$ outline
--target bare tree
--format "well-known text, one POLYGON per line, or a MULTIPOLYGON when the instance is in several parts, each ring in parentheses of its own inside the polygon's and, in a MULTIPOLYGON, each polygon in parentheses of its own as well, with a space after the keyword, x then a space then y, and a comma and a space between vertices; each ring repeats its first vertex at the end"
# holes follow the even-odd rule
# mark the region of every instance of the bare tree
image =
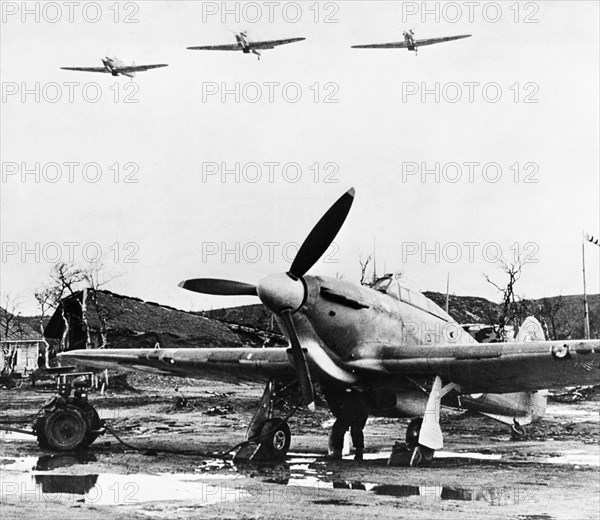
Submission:
MULTIPOLYGON (((61 303, 64 298, 75 295, 79 291, 87 289, 89 298, 94 302, 100 325, 100 331, 103 347, 106 342, 107 316, 98 304, 97 297, 97 292, 102 287, 111 282, 117 275, 106 272, 102 261, 90 262, 87 266, 81 267, 73 263, 59 262, 54 265, 50 273, 50 283, 46 286, 39 288, 34 294, 41 312, 40 323, 40 330, 43 330, 43 319, 49 309, 54 308, 60 311, 64 326, 59 348, 64 350, 69 330, 69 322, 64 307, 61 303)), ((82 318, 86 322, 86 316, 84 315, 83 298, 76 297, 71 300, 73 304, 80 306, 82 318)))
POLYGON ((40 311, 39 322, 40 333, 43 335, 44 331, 44 319, 48 313, 48 311, 56 306, 55 293, 54 289, 49 286, 39 288, 34 292, 34 296, 38 304, 38 307, 40 311))
POLYGON ((2 307, 6 312, 3 313, 2 328, 0 331, 0 340, 14 335, 18 335, 24 332, 21 321, 19 320, 20 312, 19 308, 20 304, 20 300, 7 293, 2 298, 2 307))
POLYGON ((540 314, 542 315, 548 326, 549 339, 553 340, 562 339, 566 339, 562 337, 563 331, 560 330, 558 316, 559 311, 562 309, 564 303, 562 296, 555 299, 545 298, 540 301, 540 314))
POLYGON ((100 324, 100 331, 101 343, 99 348, 105 348, 107 343, 108 321, 112 316, 102 308, 98 301, 97 295, 100 288, 105 285, 111 282, 116 276, 116 275, 105 272, 104 265, 100 262, 89 263, 87 268, 82 271, 84 279, 87 283, 89 289, 88 294, 89 298, 93 301, 100 324))
POLYGON ((498 265, 508 277, 506 284, 502 285, 492 281, 488 275, 485 275, 486 280, 498 290, 502 295, 502 299, 496 321, 492 325, 501 342, 506 341, 506 326, 512 324, 517 328, 520 324, 520 318, 523 312, 523 307, 519 304, 520 300, 515 293, 515 285, 521 277, 523 266, 522 260, 518 256, 512 264, 503 259, 499 260, 498 265))
POLYGON ((50 275, 51 279, 51 286, 54 291, 56 302, 60 302, 63 297, 74 294, 78 289, 79 285, 85 280, 85 275, 84 271, 72 263, 58 262, 53 267, 50 275))
MULTIPOLYGON (((0 334, 0 340, 19 338, 24 332, 23 326, 19 318, 20 313, 19 308, 20 303, 18 299, 14 298, 9 294, 5 294, 2 298, 2 305, 3 309, 0 312, 0 321, 1 325, 0 334)), ((4 360, 2 370, 0 376, 6 376, 12 374, 17 360, 17 347, 15 343, 5 342, 0 346, 4 360)))
POLYGON ((45 318, 51 309, 53 309, 57 304, 55 291, 51 286, 47 286, 38 289, 34 292, 34 296, 38 304, 38 307, 40 311, 39 320, 39 329, 42 340, 45 346, 44 350, 40 353, 43 358, 43 362, 46 368, 49 368, 50 350, 50 345, 44 336, 44 324, 45 318))
POLYGON ((81 271, 83 278, 89 288, 97 290, 106 285, 119 276, 113 273, 108 273, 104 265, 100 260, 95 262, 90 262, 87 267, 83 268, 81 271))
POLYGON ((359 263, 361 268, 360 285, 370 285, 370 282, 367 281, 367 273, 368 267, 372 260, 372 256, 370 254, 363 262, 362 257, 362 255, 359 259, 359 263))

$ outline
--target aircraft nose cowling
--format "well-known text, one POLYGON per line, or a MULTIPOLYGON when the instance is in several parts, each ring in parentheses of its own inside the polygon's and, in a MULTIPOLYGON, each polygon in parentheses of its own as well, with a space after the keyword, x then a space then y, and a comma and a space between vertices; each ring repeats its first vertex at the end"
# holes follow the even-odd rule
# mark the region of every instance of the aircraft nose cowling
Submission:
POLYGON ((278 314, 287 309, 295 312, 302 306, 305 296, 305 288, 303 282, 299 279, 295 279, 287 273, 270 274, 262 279, 257 286, 257 292, 259 297, 263 304, 273 312, 278 314))

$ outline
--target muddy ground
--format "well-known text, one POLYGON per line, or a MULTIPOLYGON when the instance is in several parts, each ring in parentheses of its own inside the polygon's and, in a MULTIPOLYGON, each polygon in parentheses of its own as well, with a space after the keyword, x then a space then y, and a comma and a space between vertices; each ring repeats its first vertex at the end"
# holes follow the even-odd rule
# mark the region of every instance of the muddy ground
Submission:
MULTIPOLYGON (((243 439, 246 427, 263 390, 259 387, 209 383, 136 374, 128 379, 139 392, 124 390, 90 397, 101 413, 125 441, 141 451, 125 447, 109 434, 99 438, 85 453, 61 454, 40 451, 33 436, 0 432, 1 514, 3 520, 11 518, 111 519, 239 518, 276 519, 295 518, 368 518, 463 519, 501 518, 523 520, 600 518, 600 402, 551 403, 544 421, 529 428, 525 440, 511 441, 508 427, 489 419, 457 411, 445 411, 442 418, 446 444, 427 468, 391 467, 386 464, 393 442, 403 439, 407 420, 371 418, 365 430, 367 450, 365 462, 354 462, 351 455, 338 463, 325 459, 330 413, 323 407, 314 414, 302 411, 289 420, 294 436, 286 462, 257 465, 236 465, 213 454, 223 452, 243 439), (185 407, 176 406, 178 396, 188 400, 185 407)), ((24 429, 49 395, 24 388, 0 391, 2 424, 24 429)))

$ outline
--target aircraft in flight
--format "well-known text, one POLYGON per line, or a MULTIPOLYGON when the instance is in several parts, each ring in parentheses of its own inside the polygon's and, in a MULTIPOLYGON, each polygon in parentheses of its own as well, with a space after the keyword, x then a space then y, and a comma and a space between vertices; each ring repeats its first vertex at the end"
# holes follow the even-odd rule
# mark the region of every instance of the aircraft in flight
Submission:
POLYGON ((186 280, 179 286, 194 292, 215 295, 256 296, 272 312, 289 343, 289 348, 182 348, 72 350, 62 353, 61 357, 81 364, 103 368, 120 365, 133 369, 212 380, 266 381, 267 385, 259 407, 248 428, 247 439, 261 439, 260 443, 273 453, 284 455, 290 446, 290 428, 284 420, 273 417, 273 402, 279 386, 298 381, 304 405, 314 409, 314 381, 322 387, 337 388, 342 396, 349 390, 362 392, 370 415, 414 418, 408 425, 406 436, 412 467, 432 457, 444 445, 439 413, 442 405, 479 412, 518 429, 543 415, 546 405, 545 388, 597 384, 600 378, 600 340, 543 341, 543 332, 534 318, 522 324, 516 342, 479 343, 442 309, 422 294, 405 288, 394 277, 383 277, 368 288, 342 279, 306 274, 328 249, 343 225, 354 199, 354 190, 350 189, 333 204, 304 240, 287 272, 269 274, 256 284, 220 279, 203 278, 186 280))
POLYGON ((472 35, 460 35, 417 40, 414 37, 414 32, 410 29, 409 31, 403 31, 404 41, 398 42, 375 44, 354 45, 352 48, 406 48, 410 51, 417 53, 418 47, 440 43, 466 38, 470 37, 472 35))
POLYGON ((262 50, 273 49, 278 46, 305 40, 303 37, 287 39, 264 41, 253 41, 248 38, 247 30, 235 34, 236 43, 232 44, 201 46, 196 46, 186 47, 190 50, 209 50, 232 51, 241 51, 246 54, 251 53, 256 54, 260 61, 261 52, 262 50))
POLYGON ((126 64, 117 58, 106 57, 102 59, 103 67, 61 67, 61 69, 66 70, 90 72, 109 73, 115 76, 123 75, 134 79, 136 72, 148 71, 147 70, 169 66, 167 64, 135 65, 135 61, 131 66, 126 64))

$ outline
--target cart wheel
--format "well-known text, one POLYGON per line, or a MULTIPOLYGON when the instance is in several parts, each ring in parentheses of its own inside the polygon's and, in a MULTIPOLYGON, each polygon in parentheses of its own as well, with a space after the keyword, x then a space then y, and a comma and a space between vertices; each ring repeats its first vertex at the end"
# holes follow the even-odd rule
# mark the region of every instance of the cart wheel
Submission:
MULTIPOLYGON (((60 408, 53 411, 46 417, 41 436, 49 448, 59 451, 70 451, 79 449, 87 445, 86 442, 90 434, 90 424, 83 410, 72 405, 68 405, 64 408, 60 408)), ((41 437, 38 433, 38 443, 41 437)))

